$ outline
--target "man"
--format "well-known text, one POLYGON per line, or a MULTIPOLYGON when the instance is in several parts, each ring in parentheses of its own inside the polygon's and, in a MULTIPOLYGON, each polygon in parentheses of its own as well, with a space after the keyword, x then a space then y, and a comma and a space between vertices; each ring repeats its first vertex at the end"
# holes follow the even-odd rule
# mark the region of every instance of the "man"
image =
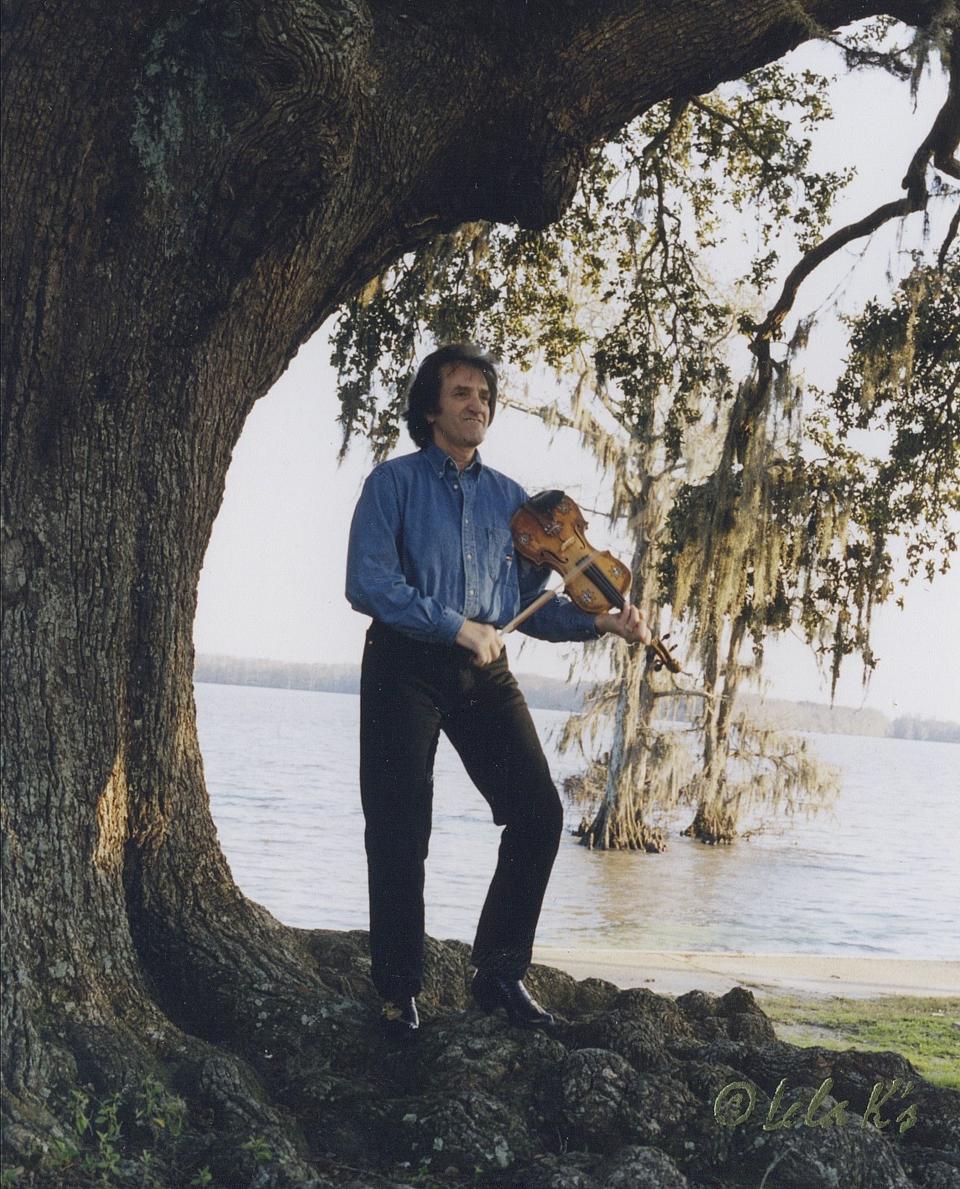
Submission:
MULTIPOLYGON (((373 618, 366 637, 361 680, 361 788, 369 878, 372 978, 383 1000, 383 1028, 394 1037, 411 1037, 419 1026, 415 998, 421 988, 424 928, 424 868, 431 826, 434 757, 440 730, 447 735, 503 830, 497 866, 482 911, 473 948, 473 998, 485 1010, 504 1008, 512 1024, 536 1028, 551 1027, 554 1018, 530 997, 522 981, 529 964, 537 921, 562 830, 562 807, 523 697, 510 671, 499 630, 542 591, 548 575, 514 554, 509 518, 528 497, 521 486, 483 463, 477 451, 495 414, 498 380, 492 359, 472 344, 451 344, 424 358, 408 393, 407 426, 419 451, 379 465, 366 480, 351 526, 346 593, 353 608, 373 618)), ((559 597, 524 621, 523 632, 551 641, 593 640, 609 630, 632 642, 649 643, 650 634, 637 607, 615 614, 590 615, 559 597)))

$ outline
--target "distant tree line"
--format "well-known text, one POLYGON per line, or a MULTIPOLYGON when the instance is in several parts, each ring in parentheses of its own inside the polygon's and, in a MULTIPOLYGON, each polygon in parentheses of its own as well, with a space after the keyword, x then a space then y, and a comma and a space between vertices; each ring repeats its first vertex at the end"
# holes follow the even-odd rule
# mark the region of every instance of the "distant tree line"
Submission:
POLYGON ((805 701, 795 702, 773 699, 760 700, 757 696, 742 695, 740 701, 756 715, 762 712, 763 718, 770 726, 787 731, 803 731, 883 737, 890 734, 890 720, 882 713, 873 709, 824 704, 805 701))
MULTIPOLYGON (((743 703, 755 714, 761 710, 769 726, 784 730, 901 738, 927 741, 960 742, 960 723, 916 717, 899 717, 892 722, 877 710, 814 703, 746 697, 743 703)), ((199 654, 196 659, 194 680, 201 683, 245 685, 354 694, 359 694, 359 666, 352 664, 301 663, 215 654, 199 654)), ((530 705, 541 709, 578 710, 584 705, 585 687, 536 674, 518 673, 517 678, 530 705)), ((679 697, 664 700, 661 718, 679 722, 690 722, 697 712, 696 699, 679 697)))
POLYGON ((913 717, 898 717, 891 725, 889 733, 892 737, 915 740, 960 743, 960 724, 955 722, 913 717))
MULTIPOLYGON (((201 654, 196 657, 194 681, 204 683, 261 686, 275 688, 358 694, 360 689, 360 668, 354 664, 299 663, 255 658, 242 658, 219 654, 201 654)), ((583 705, 584 692, 578 685, 533 674, 516 674, 530 705, 544 709, 577 710, 583 705)))
POLYGON ((194 681, 204 683, 261 686, 275 688, 358 694, 360 688, 359 667, 352 664, 321 664, 289 662, 256 658, 243 658, 219 654, 197 655, 194 672, 194 681))

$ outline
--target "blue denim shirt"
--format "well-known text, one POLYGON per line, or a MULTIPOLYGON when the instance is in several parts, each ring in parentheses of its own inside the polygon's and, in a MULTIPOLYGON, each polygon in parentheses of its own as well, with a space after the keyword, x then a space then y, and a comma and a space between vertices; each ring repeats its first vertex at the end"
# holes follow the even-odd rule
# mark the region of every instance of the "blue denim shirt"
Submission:
MULTIPOLYGON (((347 564, 346 596, 352 607, 415 639, 452 644, 466 618, 501 628, 544 590, 551 570, 536 566, 515 554, 509 525, 510 517, 529 496, 520 485, 476 459, 462 472, 442 449, 432 442, 425 449, 378 465, 366 480, 351 525, 347 564)), ((549 641, 597 640, 593 614, 584 613, 562 595, 535 612, 518 630, 549 641)))

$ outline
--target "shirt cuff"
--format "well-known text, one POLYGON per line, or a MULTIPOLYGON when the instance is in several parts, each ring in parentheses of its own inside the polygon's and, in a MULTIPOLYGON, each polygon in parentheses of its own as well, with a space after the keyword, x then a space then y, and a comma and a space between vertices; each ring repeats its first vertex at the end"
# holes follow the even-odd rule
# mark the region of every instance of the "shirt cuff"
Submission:
POLYGON ((448 608, 444 608, 437 630, 438 637, 444 644, 453 644, 463 625, 467 621, 465 616, 448 608))

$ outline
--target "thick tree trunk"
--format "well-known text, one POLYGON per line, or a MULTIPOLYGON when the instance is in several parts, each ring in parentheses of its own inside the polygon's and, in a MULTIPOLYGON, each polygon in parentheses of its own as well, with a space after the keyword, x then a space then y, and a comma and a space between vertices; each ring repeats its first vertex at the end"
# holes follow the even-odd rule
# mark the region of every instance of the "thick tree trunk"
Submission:
POLYGON ((389 261, 441 229, 480 217, 541 225, 556 217, 570 197, 584 150, 663 97, 701 91, 779 55, 813 33, 810 17, 833 25, 883 8, 862 2, 673 3, 665 7, 609 2, 580 6, 323 0, 265 5, 225 4, 65 5, 13 6, 5 46, 4 493, 4 931, 3 1062, 11 1152, 25 1155, 57 1134, 67 1092, 78 1080, 115 1088, 162 1064, 215 1111, 225 1133, 267 1135, 295 1183, 304 1183, 296 1133, 256 1087, 248 1061, 269 1088, 304 1038, 298 1023, 324 990, 298 937, 240 894, 219 849, 205 791, 192 698, 192 629, 198 576, 235 442, 251 406, 274 382, 298 347, 335 307, 389 261))

